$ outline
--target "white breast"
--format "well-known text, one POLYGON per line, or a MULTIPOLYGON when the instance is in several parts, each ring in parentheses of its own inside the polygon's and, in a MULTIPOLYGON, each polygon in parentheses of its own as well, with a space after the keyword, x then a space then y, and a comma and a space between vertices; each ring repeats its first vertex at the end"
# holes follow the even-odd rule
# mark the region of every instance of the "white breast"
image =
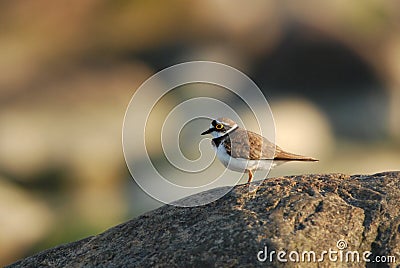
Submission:
MULTIPOLYGON (((216 153, 218 158, 224 166, 231 170, 237 171, 240 172, 244 172, 247 170, 265 170, 270 168, 272 160, 250 160, 242 158, 234 158, 229 155, 226 151, 224 145, 223 147, 223 143, 222 143, 217 147, 213 146, 216 151, 216 153)), ((271 167, 275 166, 274 162, 271 167)))

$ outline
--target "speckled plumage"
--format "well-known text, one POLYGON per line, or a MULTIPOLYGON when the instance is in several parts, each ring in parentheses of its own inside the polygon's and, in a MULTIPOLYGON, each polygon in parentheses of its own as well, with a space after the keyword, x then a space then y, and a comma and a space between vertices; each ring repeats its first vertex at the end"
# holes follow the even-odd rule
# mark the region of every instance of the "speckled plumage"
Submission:
POLYGON ((309 161, 315 161, 315 159, 295 154, 290 153, 283 150, 278 146, 274 144, 267 139, 256 133, 239 128, 238 128, 226 136, 223 142, 228 154, 233 157, 238 158, 243 158, 253 160, 260 160, 265 159, 272 160, 286 160, 309 161))

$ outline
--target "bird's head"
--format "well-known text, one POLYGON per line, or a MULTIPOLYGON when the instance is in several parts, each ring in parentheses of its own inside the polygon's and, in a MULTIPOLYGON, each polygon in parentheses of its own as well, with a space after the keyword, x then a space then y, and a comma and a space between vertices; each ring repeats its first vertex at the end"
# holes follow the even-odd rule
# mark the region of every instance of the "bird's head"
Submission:
POLYGON ((212 138, 217 138, 228 134, 234 130, 238 128, 238 125, 232 120, 228 118, 220 118, 213 120, 210 125, 209 129, 200 134, 203 135, 210 134, 214 137, 212 138))

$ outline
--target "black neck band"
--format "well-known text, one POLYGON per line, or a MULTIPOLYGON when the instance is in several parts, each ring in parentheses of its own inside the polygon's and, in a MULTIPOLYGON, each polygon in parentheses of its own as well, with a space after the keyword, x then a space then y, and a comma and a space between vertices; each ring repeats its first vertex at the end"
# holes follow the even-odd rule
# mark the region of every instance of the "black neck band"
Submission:
POLYGON ((219 137, 215 138, 212 139, 212 140, 216 146, 217 148, 225 138, 229 138, 228 135, 236 130, 239 127, 235 127, 234 129, 223 135, 219 137))

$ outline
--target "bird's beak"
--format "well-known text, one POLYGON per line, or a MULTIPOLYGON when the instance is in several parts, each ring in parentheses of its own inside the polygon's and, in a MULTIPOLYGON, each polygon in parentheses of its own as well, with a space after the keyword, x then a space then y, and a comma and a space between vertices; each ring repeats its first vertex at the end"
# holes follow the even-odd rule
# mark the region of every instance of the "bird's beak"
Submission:
POLYGON ((214 131, 214 128, 211 128, 201 133, 201 135, 205 135, 210 133, 214 131))

